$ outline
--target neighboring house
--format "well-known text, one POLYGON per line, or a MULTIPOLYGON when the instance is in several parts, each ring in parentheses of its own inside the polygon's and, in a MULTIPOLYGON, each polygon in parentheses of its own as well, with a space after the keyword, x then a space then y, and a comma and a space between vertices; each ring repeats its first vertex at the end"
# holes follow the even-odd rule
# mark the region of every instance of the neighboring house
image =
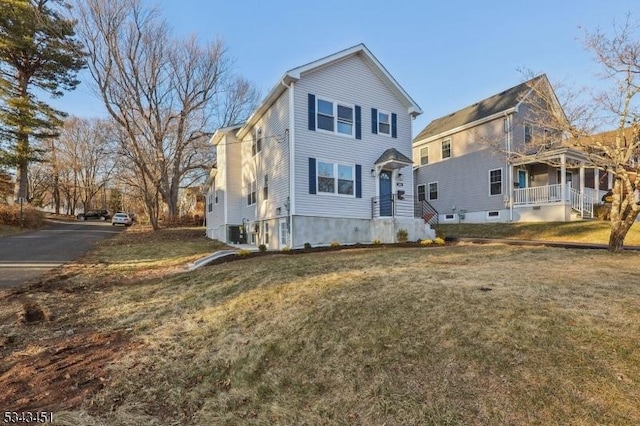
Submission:
POLYGON ((217 163, 207 182, 207 235, 211 238, 234 243, 263 244, 272 249, 303 247, 306 242, 312 245, 349 244, 374 241, 394 242, 399 229, 407 229, 410 239, 435 238, 435 233, 415 209, 414 201, 411 150, 411 120, 422 112, 419 107, 363 44, 353 47, 288 71, 281 78, 246 123, 218 129, 210 140, 217 150, 217 163))
POLYGON ((611 178, 593 168, 586 167, 586 154, 577 148, 552 148, 564 136, 542 125, 540 105, 564 115, 546 75, 541 75, 455 112, 432 121, 413 141, 414 175, 416 195, 437 210, 440 223, 471 223, 525 221, 567 221, 593 216, 593 204, 598 202, 611 184, 611 178), (540 155, 540 138, 550 141, 540 155), (529 146, 536 151, 536 155, 524 156, 529 146), (538 142, 534 148, 533 139, 538 142))

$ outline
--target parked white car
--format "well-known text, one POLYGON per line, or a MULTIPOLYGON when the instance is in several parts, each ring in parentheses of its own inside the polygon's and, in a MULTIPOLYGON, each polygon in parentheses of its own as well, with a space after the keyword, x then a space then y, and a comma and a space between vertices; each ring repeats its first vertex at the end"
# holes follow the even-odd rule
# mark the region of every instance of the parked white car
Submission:
POLYGON ((133 224, 133 220, 130 215, 126 213, 118 212, 112 218, 112 226, 114 226, 117 224, 126 226, 130 226, 133 224))

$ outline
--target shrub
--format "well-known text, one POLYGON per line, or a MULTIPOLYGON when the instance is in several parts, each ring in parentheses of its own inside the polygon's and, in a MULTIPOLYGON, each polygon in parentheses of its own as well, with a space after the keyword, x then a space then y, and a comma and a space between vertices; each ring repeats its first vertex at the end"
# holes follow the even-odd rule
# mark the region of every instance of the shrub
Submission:
MULTIPOLYGON (((6 205, 0 205, 0 224, 11 226, 21 226, 20 215, 20 205, 14 205, 10 206, 6 205)), ((29 206, 23 206, 22 213, 22 225, 26 228, 32 228, 30 229, 41 227, 44 223, 44 214, 41 212, 29 206)))
POLYGON ((259 247, 258 246, 260 252, 266 252, 267 248, 265 244, 260 244, 259 247))
POLYGON ((593 206, 594 212, 594 218, 601 221, 609 220, 610 216, 611 204, 602 204, 600 205, 595 205, 593 206))
POLYGON ((304 245, 304 249, 308 249, 307 250, 312 248, 312 246, 309 242, 305 242, 304 245))
POLYGON ((405 229, 399 229, 396 234, 397 240, 398 242, 403 243, 407 242, 408 238, 408 231, 405 229))
POLYGON ((433 243, 437 245, 445 245, 445 240, 443 238, 439 237, 437 237, 434 241, 433 239, 433 243))
POLYGON ((381 245, 381 240, 377 239, 374 239, 372 242, 372 244, 377 246, 380 245, 381 245))
POLYGON ((340 247, 340 243, 338 241, 334 241, 332 242, 331 242, 330 246, 333 247, 340 247))
POLYGON ((286 246, 280 250, 284 253, 289 253, 291 252, 291 248, 287 246, 286 246))
POLYGON ((243 249, 237 252, 237 256, 242 257, 246 257, 250 255, 252 253, 248 250, 243 249))
POLYGON ((419 243, 423 246, 429 246, 433 244, 434 242, 434 241, 427 239, 423 240, 419 243))

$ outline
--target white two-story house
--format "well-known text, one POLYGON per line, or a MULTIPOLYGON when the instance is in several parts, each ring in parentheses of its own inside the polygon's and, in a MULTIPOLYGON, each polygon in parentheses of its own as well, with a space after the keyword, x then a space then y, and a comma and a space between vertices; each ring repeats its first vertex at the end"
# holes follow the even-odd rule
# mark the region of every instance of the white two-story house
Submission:
POLYGON ((611 176, 591 167, 585 152, 562 143, 564 134, 544 125, 544 116, 554 110, 557 117, 565 116, 546 75, 541 75, 430 122, 413 140, 413 156, 415 163, 414 179, 417 197, 435 209, 440 223, 468 223, 534 221, 568 221, 593 216, 593 207, 611 184, 611 176))
POLYGON ((217 130, 210 141, 217 148, 217 163, 207 182, 207 236, 230 243, 264 244, 271 249, 303 247, 305 243, 319 245, 364 243, 373 241, 394 242, 399 229, 407 230, 410 240, 435 237, 434 232, 415 208, 411 152, 411 120, 423 111, 365 46, 361 44, 287 71, 245 123, 217 130))

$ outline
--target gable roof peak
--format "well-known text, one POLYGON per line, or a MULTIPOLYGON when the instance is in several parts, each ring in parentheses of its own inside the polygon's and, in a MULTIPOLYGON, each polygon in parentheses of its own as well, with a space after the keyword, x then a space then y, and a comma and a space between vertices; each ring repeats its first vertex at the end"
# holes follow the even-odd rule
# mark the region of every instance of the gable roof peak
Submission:
POLYGON ((443 116, 432 121, 416 136, 415 140, 426 139, 481 120, 494 115, 507 112, 511 110, 515 110, 524 99, 532 92, 535 87, 543 81, 548 82, 547 75, 543 73, 512 87, 474 103, 466 107, 443 116))

